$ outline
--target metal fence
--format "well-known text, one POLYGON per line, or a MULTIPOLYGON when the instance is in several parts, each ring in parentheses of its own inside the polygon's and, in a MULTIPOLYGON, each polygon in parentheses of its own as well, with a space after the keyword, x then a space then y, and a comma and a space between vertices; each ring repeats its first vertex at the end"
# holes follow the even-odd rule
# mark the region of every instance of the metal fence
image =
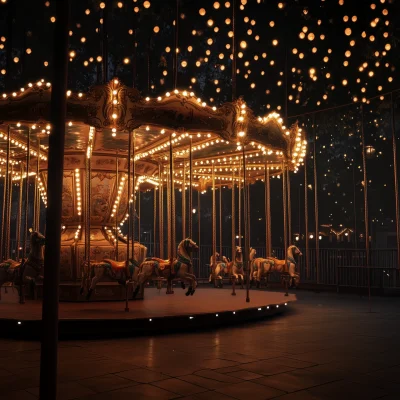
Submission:
MULTIPOLYGON (((400 271, 397 265, 397 249, 370 249, 370 268, 366 268, 366 249, 356 249, 320 248, 319 253, 319 266, 317 274, 315 249, 309 249, 307 268, 305 250, 302 249, 303 255, 299 260, 298 268, 300 272, 301 283, 326 285, 330 286, 354 288, 368 288, 368 274, 370 280, 369 284, 371 288, 385 289, 390 288, 400 288, 400 271)), ((209 263, 212 252, 212 245, 202 245, 197 253, 193 253, 193 260, 196 276, 201 280, 208 280, 210 273, 209 263)), ((142 243, 148 247, 148 256, 158 255, 158 244, 148 243, 142 243)), ((284 259, 284 248, 273 248, 275 256, 280 259, 284 259)), ((232 251, 230 246, 223 246, 222 254, 231 259, 232 251)), ((256 257, 265 257, 265 247, 256 247, 256 257)), ((279 277, 271 275, 271 281, 279 282, 279 277)), ((15 243, 11 242, 12 254, 15 249, 15 243)))
MULTIPOLYGON (((316 258, 316 253, 315 249, 309 249, 308 260, 308 267, 307 269, 305 250, 302 249, 303 255, 299 260, 298 268, 301 275, 301 282, 309 284, 316 284, 340 287, 361 288, 368 288, 368 273, 369 271, 370 283, 371 288, 400 288, 400 272, 397 265, 397 249, 374 249, 370 250, 370 268, 366 268, 366 251, 362 249, 353 249, 323 248, 319 250, 319 266, 317 275, 316 258)), ((193 254, 193 260, 196 276, 202 280, 208 280, 210 273, 210 269, 209 265, 212 252, 212 246, 207 245, 200 248, 199 252, 193 254)), ((274 253, 277 258, 284 259, 284 248, 273 248, 274 253)), ((231 259, 232 249, 228 246, 224 246, 222 249, 222 254, 231 259)), ((256 251, 256 257, 265 257, 265 247, 255 247, 256 251)), ((144 244, 148 247, 150 256, 152 254, 153 244, 144 244)), ((279 282, 279 277, 275 276, 271 276, 271 281, 279 282)), ((218 253, 221 250, 217 248, 218 253)))

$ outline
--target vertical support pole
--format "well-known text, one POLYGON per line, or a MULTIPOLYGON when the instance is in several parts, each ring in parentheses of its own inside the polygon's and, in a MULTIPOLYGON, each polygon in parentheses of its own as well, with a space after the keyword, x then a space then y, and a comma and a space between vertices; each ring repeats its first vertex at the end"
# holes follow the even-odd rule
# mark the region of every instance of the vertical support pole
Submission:
POLYGON ((185 160, 183 163, 183 174, 182 193, 181 199, 182 201, 182 239, 186 239, 186 189, 185 191, 186 185, 186 175, 185 160))
POLYGON ((236 101, 237 74, 236 57, 236 42, 237 44, 236 35, 236 14, 237 0, 233 0, 232 3, 232 29, 233 33, 232 40, 232 101, 236 101))
MULTIPOLYGON (((236 223, 235 194, 235 172, 233 164, 232 167, 232 182, 231 203, 232 209, 231 218, 232 234, 231 241, 232 251, 231 255, 232 263, 236 262, 235 261, 236 249, 236 223)), ((235 290, 235 280, 233 276, 232 277, 232 295, 236 295, 235 290)), ((239 180, 240 178, 240 173, 239 175, 239 180)))
POLYGON ((26 170, 25 193, 25 205, 24 216, 25 222, 24 221, 23 243, 23 253, 22 257, 24 258, 26 257, 27 243, 28 222, 29 210, 29 181, 30 159, 30 138, 31 128, 28 129, 27 138, 27 145, 26 166, 26 170))
MULTIPOLYGON (((5 173, 4 177, 3 196, 2 209, 1 232, 2 238, 4 234, 5 224, 5 217, 6 197, 6 191, 7 177, 5 173)), ((0 244, 0 262, 4 261, 3 260, 4 243, 2 241, 0 244)))
POLYGON ((241 242, 242 236, 242 226, 241 228, 242 222, 242 208, 241 189, 241 176, 240 172, 241 168, 240 161, 239 162, 238 181, 238 244, 241 248, 242 240, 241 242))
POLYGON ((393 161, 394 183, 395 195, 396 225, 397 247, 397 267, 400 271, 400 224, 399 220, 400 216, 399 203, 398 171, 397 160, 397 140, 396 135, 395 112, 395 108, 393 96, 393 91, 391 94, 391 108, 392 130, 392 137, 393 157, 394 163, 393 161))
POLYGON ((103 78, 103 84, 106 84, 108 81, 108 7, 111 7, 111 3, 110 1, 106 1, 106 6, 103 10, 103 27, 102 34, 103 32, 102 43, 102 58, 103 78))
POLYGON ((22 211, 23 189, 23 165, 21 162, 20 167, 20 178, 19 187, 18 206, 17 213, 16 234, 16 260, 19 260, 20 256, 20 240, 22 224, 22 211))
POLYGON ((316 147, 316 142, 317 138, 315 122, 315 114, 313 114, 313 120, 314 142, 314 156, 313 161, 314 171, 314 194, 315 228, 315 257, 316 273, 317 285, 320 281, 319 258, 319 216, 318 193, 318 189, 317 168, 317 164, 316 160, 317 156, 316 147))
POLYGON ((216 166, 212 165, 212 256, 213 264, 210 266, 212 270, 215 268, 216 264, 217 241, 216 234, 216 197, 215 176, 215 167, 216 166))
POLYGON ((308 189, 307 166, 307 153, 304 159, 304 207, 305 229, 305 244, 306 252, 305 250, 306 270, 306 274, 308 280, 310 278, 309 257, 309 232, 308 209, 308 189))
POLYGON ((40 231, 40 220, 41 204, 41 200, 39 184, 40 172, 40 138, 38 138, 37 141, 37 150, 36 171, 36 190, 35 195, 36 200, 35 225, 35 229, 36 231, 40 231))
POLYGON ((287 197, 286 176, 286 167, 285 162, 282 162, 282 186, 283 208, 283 212, 284 234, 284 249, 285 265, 284 269, 286 272, 287 268, 287 250, 288 246, 287 237, 288 232, 287 231, 287 197))
POLYGON ((353 162, 353 204, 354 224, 354 235, 355 249, 359 248, 358 247, 358 242, 357 223, 357 214, 356 199, 356 195, 355 176, 355 165, 353 162))
POLYGON ((244 225, 243 234, 244 252, 242 248, 242 258, 244 265, 246 277, 246 302, 250 302, 249 290, 250 288, 250 282, 249 247, 249 231, 248 210, 247 212, 249 206, 248 202, 248 198, 246 190, 247 190, 246 185, 247 185, 246 180, 246 162, 245 147, 245 143, 242 143, 243 170, 243 213, 244 225))
POLYGON ((223 250, 223 238, 222 234, 223 230, 222 223, 222 184, 220 184, 219 191, 219 249, 220 255, 222 258, 223 250))
POLYGON ((176 16, 175 20, 174 41, 174 47, 173 68, 173 86, 175 90, 177 88, 178 80, 178 51, 179 19, 179 0, 176 0, 176 16))
POLYGON ((153 189, 153 251, 152 253, 154 257, 156 253, 157 229, 157 189, 155 186, 153 189))
POLYGON ((287 202, 288 222, 288 244, 291 245, 292 243, 292 220, 291 215, 292 217, 291 206, 291 195, 290 176, 290 172, 288 167, 286 171, 287 175, 286 183, 287 185, 287 202))
POLYGON ((190 138, 189 159, 189 237, 192 238, 193 236, 193 167, 192 163, 193 161, 192 156, 193 158, 192 149, 192 137, 190 134, 190 138))
POLYGON ((134 256, 135 232, 135 219, 136 211, 135 207, 136 185, 136 179, 135 158, 135 153, 136 137, 136 133, 134 130, 133 135, 132 157, 132 182, 133 186, 132 189, 132 194, 130 199, 131 209, 131 213, 132 237, 132 242, 131 246, 132 250, 132 259, 134 256))
POLYGON ((264 184, 265 205, 265 253, 265 257, 268 257, 270 255, 269 246, 269 233, 268 228, 270 223, 269 219, 268 206, 268 197, 269 175, 269 170, 267 164, 267 162, 265 162, 264 180, 265 186, 264 184))
POLYGON ((7 225, 6 248, 6 257, 7 259, 12 258, 11 249, 11 239, 10 241, 11 233, 11 220, 12 208, 13 186, 12 180, 13 172, 13 168, 14 170, 13 164, 11 164, 10 171, 8 179, 9 184, 8 182, 9 187, 8 191, 8 199, 7 210, 8 208, 6 224, 7 225))
POLYGON ((164 258, 164 226, 163 222, 164 218, 164 206, 163 199, 164 195, 163 180, 162 176, 161 163, 159 165, 159 247, 159 256, 160 258, 164 258))
MULTIPOLYGON (((126 245, 127 245, 126 259, 127 265, 127 269, 129 268, 129 264, 130 256, 129 257, 130 249, 131 227, 131 222, 130 224, 131 216, 131 201, 130 203, 132 188, 132 179, 131 168, 132 146, 132 132, 128 132, 128 167, 127 171, 128 177, 127 176, 128 181, 127 196, 128 212, 127 210, 128 216, 128 228, 126 245)), ((134 253, 132 253, 132 260, 134 260, 134 253)))
MULTIPOLYGON (((117 260, 118 262, 119 250, 119 241, 118 220, 118 206, 115 211, 115 219, 114 223, 115 235, 115 260, 117 260)), ((119 165, 118 152, 117 150, 115 159, 116 177, 115 181, 116 189, 116 196, 119 196, 118 189, 119 191, 119 165)))
POLYGON ((2 237, 3 239, 1 245, 3 249, 3 255, 2 253, 4 259, 8 259, 9 249, 7 243, 7 239, 9 228, 8 223, 9 219, 8 214, 9 216, 9 208, 10 186, 10 181, 9 177, 10 173, 10 146, 11 142, 10 135, 11 130, 9 125, 8 127, 7 138, 6 163, 6 168, 4 186, 4 195, 3 210, 4 208, 3 217, 3 228, 2 237))
POLYGON ((198 254, 199 259, 198 266, 198 272, 197 276, 199 277, 200 275, 200 271, 201 255, 201 195, 200 188, 198 188, 198 193, 197 191, 198 197, 198 202, 197 206, 198 210, 198 245, 199 249, 198 254))
POLYGON ((138 218, 138 240, 140 244, 141 242, 141 199, 140 184, 138 184, 138 192, 137 196, 138 200, 137 212, 138 218))
POLYGON ((174 207, 175 209, 174 200, 174 177, 173 158, 173 154, 172 133, 170 136, 169 157, 170 179, 169 195, 170 201, 169 205, 170 211, 170 215, 168 223, 170 240, 170 256, 169 256, 171 263, 175 257, 175 241, 174 218, 174 207))
POLYGON ((56 4, 56 22, 54 36, 54 74, 51 98, 51 114, 50 118, 52 129, 49 139, 48 174, 48 204, 46 216, 46 228, 47 232, 44 263, 43 305, 42 316, 42 330, 40 376, 40 400, 53 400, 57 398, 57 362, 58 340, 58 312, 59 290, 61 233, 62 200, 64 155, 66 112, 66 102, 68 59, 68 34, 69 0, 58 0, 56 4))
MULTIPOLYGON (((365 234, 365 239, 366 261, 367 272, 368 284, 368 290, 369 302, 371 297, 370 278, 370 254, 369 231, 369 221, 368 198, 368 180, 367 176, 366 153, 365 141, 364 128, 364 112, 362 103, 360 108, 361 116, 361 131, 362 153, 363 170, 364 190, 364 212, 365 234)), ((370 305, 370 313, 371 311, 371 303, 370 305)))

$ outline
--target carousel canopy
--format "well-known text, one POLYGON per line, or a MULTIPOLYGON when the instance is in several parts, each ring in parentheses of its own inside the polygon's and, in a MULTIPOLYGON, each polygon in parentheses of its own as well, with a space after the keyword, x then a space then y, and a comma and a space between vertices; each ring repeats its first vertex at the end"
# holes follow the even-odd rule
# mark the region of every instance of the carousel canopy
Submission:
MULTIPOLYGON (((244 145, 246 161, 246 176, 251 182, 264 178, 265 167, 269 169, 271 175, 280 174, 283 167, 295 172, 304 159, 306 142, 303 133, 296 124, 288 128, 284 126, 282 118, 276 112, 263 117, 255 117, 242 99, 216 107, 209 106, 193 93, 185 90, 175 90, 157 98, 142 97, 137 90, 123 85, 115 78, 109 84, 93 87, 88 93, 77 93, 67 92, 67 119, 64 168, 79 168, 84 165, 84 157, 91 156, 93 169, 114 171, 117 157, 120 172, 127 171, 127 163, 129 135, 132 134, 134 149, 131 153, 135 161, 135 174, 139 175, 144 188, 149 185, 157 185, 161 176, 169 165, 170 142, 172 146, 175 179, 178 184, 184 181, 189 171, 190 149, 192 153, 193 183, 202 189, 210 185, 213 169, 217 184, 229 185, 234 180, 242 179, 241 167, 244 145)), ((26 170, 29 133, 30 170, 39 163, 40 170, 47 170, 48 137, 52 132, 49 121, 51 98, 51 83, 40 81, 20 91, 0 96, 0 174, 4 175, 6 167, 7 139, 10 135, 9 158, 12 172, 17 180, 26 170)))

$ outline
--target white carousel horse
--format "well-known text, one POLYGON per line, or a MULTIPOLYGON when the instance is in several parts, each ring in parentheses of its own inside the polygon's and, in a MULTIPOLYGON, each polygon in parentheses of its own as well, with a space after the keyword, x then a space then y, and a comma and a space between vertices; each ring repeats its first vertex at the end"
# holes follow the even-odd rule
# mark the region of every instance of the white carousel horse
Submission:
POLYGON ((141 264, 136 287, 133 294, 134 299, 140 291, 141 295, 144 293, 144 286, 150 279, 167 278, 167 294, 171 294, 174 293, 172 289, 172 280, 178 279, 182 281, 188 281, 189 287, 185 296, 193 295, 197 286, 197 281, 195 275, 189 272, 192 270, 192 262, 190 256, 190 252, 199 250, 197 244, 189 238, 182 240, 178 246, 177 257, 173 262, 153 257, 146 260, 141 264))
POLYGON ((116 281, 122 285, 127 285, 127 282, 137 282, 140 264, 145 260, 147 253, 147 247, 135 241, 134 246, 134 253, 133 258, 130 258, 128 268, 126 260, 120 262, 109 259, 105 259, 99 262, 91 261, 88 275, 84 274, 88 267, 86 261, 82 265, 82 279, 80 291, 80 294, 83 295, 85 291, 85 286, 89 286, 87 291, 86 300, 89 300, 98 282, 106 278, 116 281))
POLYGON ((270 273, 275 272, 282 274, 286 274, 290 276, 290 287, 297 287, 300 280, 300 275, 296 271, 296 265, 298 261, 298 257, 303 255, 296 245, 292 245, 287 248, 287 265, 285 260, 280 260, 274 257, 260 258, 255 258, 251 264, 251 272, 250 274, 252 281, 256 280, 257 287, 261 286, 260 285, 261 279, 265 275, 268 285, 268 278, 270 273))
POLYGON ((3 284, 10 282, 14 286, 18 287, 20 298, 20 302, 24 304, 24 285, 28 283, 34 285, 37 278, 43 275, 44 253, 45 238, 40 232, 32 232, 30 239, 30 252, 27 259, 20 262, 10 259, 3 261, 0 265, 0 299, 1 297, 1 288, 3 284))
POLYGON ((217 252, 216 251, 215 256, 210 256, 210 268, 211 268, 209 280, 210 284, 212 282, 214 283, 214 287, 222 287, 222 277, 220 274, 221 271, 225 270, 226 267, 227 269, 228 259, 224 256, 221 257, 219 253, 217 252), (216 274, 216 270, 218 270, 218 274, 216 274))

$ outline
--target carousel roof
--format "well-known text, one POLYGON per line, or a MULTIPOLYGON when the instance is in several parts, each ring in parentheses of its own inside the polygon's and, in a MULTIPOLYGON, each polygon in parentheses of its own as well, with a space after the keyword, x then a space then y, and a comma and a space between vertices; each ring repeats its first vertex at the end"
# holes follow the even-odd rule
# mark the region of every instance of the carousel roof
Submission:
MULTIPOLYGON (((120 171, 127 170, 128 141, 130 132, 133 132, 136 174, 143 177, 142 181, 158 179, 159 169, 169 165, 169 146, 172 141, 174 159, 175 179, 182 181, 185 167, 188 174, 190 147, 192 148, 194 185, 204 188, 210 185, 213 167, 217 184, 228 185, 234 179, 239 179, 239 171, 242 161, 242 146, 245 145, 247 175, 250 181, 264 178, 265 167, 269 168, 271 175, 280 174, 283 165, 295 171, 303 161, 306 144, 303 133, 296 124, 287 129, 278 114, 272 113, 264 117, 256 117, 241 99, 212 108, 191 92, 176 90, 156 98, 142 97, 137 90, 123 85, 115 78, 109 84, 93 87, 88 93, 77 93, 67 92, 67 120, 65 150, 65 168, 83 166, 87 148, 91 148, 93 169, 114 171, 117 157, 120 171)), ((8 131, 10 135, 10 159, 17 180, 21 166, 25 167, 28 142, 27 138, 30 131, 30 152, 32 165, 36 165, 38 154, 40 158, 40 170, 47 169, 48 137, 51 132, 49 121, 51 97, 51 84, 40 81, 16 92, 0 96, 0 174, 4 176, 8 131)))

